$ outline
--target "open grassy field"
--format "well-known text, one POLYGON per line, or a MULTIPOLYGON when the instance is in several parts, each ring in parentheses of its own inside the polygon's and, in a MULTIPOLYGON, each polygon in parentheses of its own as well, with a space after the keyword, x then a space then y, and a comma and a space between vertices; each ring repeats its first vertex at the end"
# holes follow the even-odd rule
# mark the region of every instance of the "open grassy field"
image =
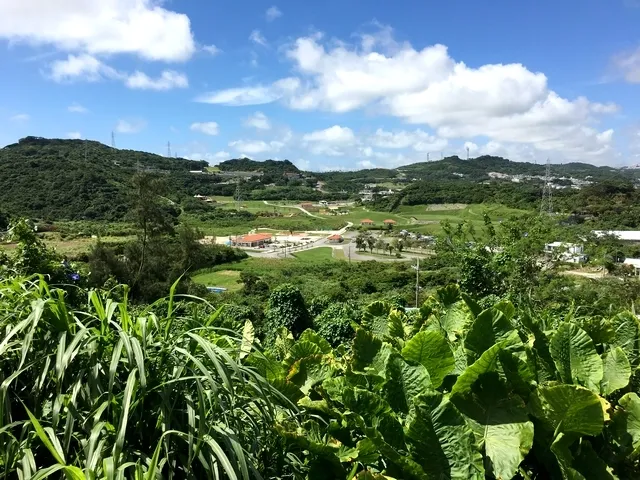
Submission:
POLYGON ((321 247, 303 251, 297 252, 293 254, 299 261, 308 262, 312 262, 333 261, 333 255, 332 248, 328 247, 321 247))
MULTIPOLYGON (((84 237, 66 240, 56 237, 45 237, 44 241, 49 247, 53 247, 60 254, 71 257, 87 252, 91 246, 95 244, 97 240, 95 239, 84 237)), ((136 238, 132 236, 111 237, 107 236, 100 239, 104 243, 109 243, 129 241, 136 238)), ((0 250, 10 251, 16 248, 17 245, 12 243, 0 243, 0 250)))
POLYGON ((195 276, 191 279, 197 283, 208 286, 220 287, 225 288, 229 291, 238 291, 243 286, 238 281, 240 277, 240 271, 236 270, 221 270, 200 274, 195 276))

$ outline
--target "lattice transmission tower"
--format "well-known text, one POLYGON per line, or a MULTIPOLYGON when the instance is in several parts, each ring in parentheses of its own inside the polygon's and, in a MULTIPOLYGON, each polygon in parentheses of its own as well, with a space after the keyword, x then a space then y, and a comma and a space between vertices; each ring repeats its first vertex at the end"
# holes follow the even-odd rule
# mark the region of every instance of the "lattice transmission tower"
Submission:
POLYGON ((542 195, 542 199, 540 209, 541 214, 547 213, 548 214, 553 214, 552 190, 551 175, 551 165, 549 157, 546 163, 544 183, 542 195))

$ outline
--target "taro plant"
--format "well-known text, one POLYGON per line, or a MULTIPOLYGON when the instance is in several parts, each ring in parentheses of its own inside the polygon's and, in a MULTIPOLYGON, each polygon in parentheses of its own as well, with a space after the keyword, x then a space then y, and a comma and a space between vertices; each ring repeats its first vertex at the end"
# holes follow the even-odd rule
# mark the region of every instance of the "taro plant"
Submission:
POLYGON ((565 318, 546 323, 504 301, 484 309, 454 286, 441 289, 423 305, 420 316, 414 319, 380 301, 369 306, 351 344, 333 349, 328 342, 309 329, 296 340, 282 330, 273 350, 265 355, 252 354, 250 360, 272 384, 304 410, 303 421, 295 423, 285 419, 277 427, 291 452, 297 456, 309 478, 428 479, 638 478, 640 451, 640 399, 638 395, 637 369, 640 364, 640 325, 635 315, 626 312, 609 319, 565 318))

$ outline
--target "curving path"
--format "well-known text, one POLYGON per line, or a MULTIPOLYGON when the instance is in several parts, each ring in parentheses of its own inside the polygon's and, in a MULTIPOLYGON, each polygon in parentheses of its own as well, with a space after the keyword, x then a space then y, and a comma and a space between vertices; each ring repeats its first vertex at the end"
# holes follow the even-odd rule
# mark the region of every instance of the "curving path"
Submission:
POLYGON ((292 208, 297 209, 301 211, 307 215, 316 218, 323 219, 325 218, 311 213, 303 208, 299 206, 274 204, 269 202, 263 199, 263 203, 266 205, 283 208, 292 208))

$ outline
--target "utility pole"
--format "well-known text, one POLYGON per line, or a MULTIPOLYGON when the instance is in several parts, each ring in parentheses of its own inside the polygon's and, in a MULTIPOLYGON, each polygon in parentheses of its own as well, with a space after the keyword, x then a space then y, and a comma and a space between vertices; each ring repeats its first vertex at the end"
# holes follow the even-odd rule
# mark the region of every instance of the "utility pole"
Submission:
POLYGON ((415 293, 416 297, 415 304, 416 308, 418 308, 419 296, 419 257, 416 258, 417 262, 417 263, 415 267, 416 271, 416 288, 415 293))
POLYGON ((236 204, 236 208, 239 212, 240 208, 241 197, 240 188, 240 179, 238 179, 236 189, 235 196, 236 204))
POLYGON ((111 146, 112 148, 116 148, 115 139, 115 134, 113 130, 111 133, 111 146))
POLYGON ((171 152, 171 148, 170 141, 168 141, 167 144, 167 157, 170 158, 172 157, 171 152))
POLYGON ((544 182, 542 195, 542 199, 540 209, 540 214, 548 213, 550 216, 553 212, 552 196, 551 173, 551 167, 550 160, 548 157, 546 165, 544 182))

